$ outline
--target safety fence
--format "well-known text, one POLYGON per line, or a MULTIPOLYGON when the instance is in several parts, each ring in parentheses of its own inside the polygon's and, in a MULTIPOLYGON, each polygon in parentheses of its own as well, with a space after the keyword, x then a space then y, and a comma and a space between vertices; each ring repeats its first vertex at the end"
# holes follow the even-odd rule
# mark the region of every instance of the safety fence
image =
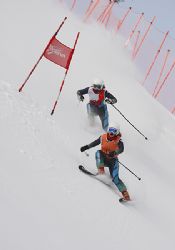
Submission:
POLYGON ((58 0, 67 5, 70 10, 81 16, 82 20, 85 22, 89 22, 92 20, 96 20, 100 25, 104 25, 106 29, 116 34, 116 39, 118 34, 122 35, 125 39, 124 46, 129 52, 133 61, 134 61, 142 75, 144 76, 144 79, 136 79, 152 96, 154 98, 173 114, 175 114, 175 81, 174 77, 175 67, 175 52, 174 48, 175 44, 175 38, 172 37, 170 32, 160 30, 156 25, 156 16, 153 16, 149 21, 146 17, 146 13, 141 13, 135 12, 132 6, 126 7, 122 6, 122 3, 118 4, 117 1, 109 0, 58 0))

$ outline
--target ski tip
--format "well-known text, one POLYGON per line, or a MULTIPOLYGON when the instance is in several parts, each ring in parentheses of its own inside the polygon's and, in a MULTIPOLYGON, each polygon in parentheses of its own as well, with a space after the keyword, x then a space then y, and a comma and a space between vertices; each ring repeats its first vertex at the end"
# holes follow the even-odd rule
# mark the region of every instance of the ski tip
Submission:
POLYGON ((93 176, 95 176, 97 175, 93 173, 86 169, 83 165, 79 165, 78 168, 79 166, 79 170, 86 174, 93 176))
POLYGON ((132 200, 127 200, 123 198, 119 198, 119 202, 122 203, 130 202, 132 200))
POLYGON ((123 198, 119 198, 119 202, 123 202, 125 200, 123 198))
POLYGON ((85 168, 81 165, 80 165, 77 167, 81 170, 85 168))

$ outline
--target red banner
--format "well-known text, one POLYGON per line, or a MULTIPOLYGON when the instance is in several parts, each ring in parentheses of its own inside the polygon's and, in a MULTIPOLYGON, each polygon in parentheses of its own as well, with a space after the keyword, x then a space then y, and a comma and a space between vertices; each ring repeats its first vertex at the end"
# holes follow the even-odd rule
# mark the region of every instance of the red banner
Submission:
POLYGON ((44 54, 45 58, 66 69, 70 68, 69 67, 70 62, 72 57, 73 51, 74 50, 66 46, 60 42, 55 38, 51 41, 51 42, 48 48, 45 52, 44 54))

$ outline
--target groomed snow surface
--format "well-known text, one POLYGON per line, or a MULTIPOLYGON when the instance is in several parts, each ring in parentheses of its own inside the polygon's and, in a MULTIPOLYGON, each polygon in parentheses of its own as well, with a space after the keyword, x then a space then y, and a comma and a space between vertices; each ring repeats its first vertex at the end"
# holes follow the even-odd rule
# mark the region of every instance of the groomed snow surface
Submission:
MULTIPOLYGON (((136 81, 139 74, 136 67, 131 61, 127 52, 123 50, 122 38, 116 37, 95 23, 84 24, 57 1, 42 0, 20 1, 1 0, 0 13, 1 41, 0 52, 0 150, 1 154, 0 161, 0 249, 5 250, 114 250, 118 249, 127 250, 173 250, 175 243, 174 235, 175 227, 174 205, 175 175, 174 163, 175 159, 175 122, 174 117, 151 97, 136 81), (110 118, 110 122, 119 124, 122 133, 126 151, 120 156, 120 161, 140 177, 141 182, 121 165, 120 170, 120 177, 126 184, 132 199, 130 203, 123 205, 118 202, 119 194, 115 188, 111 189, 99 182, 81 173, 78 168, 78 164, 84 164, 92 171, 96 171, 94 154, 98 147, 89 150, 89 157, 79 151, 80 147, 93 141, 103 133, 98 119, 94 127, 89 127, 86 111, 87 96, 84 103, 79 103, 76 97, 76 90, 91 85, 93 78, 98 76, 105 80, 107 90, 114 94, 118 100, 116 107, 148 138, 147 142, 113 107, 108 106, 110 118), (50 38, 54 33, 66 15, 68 18, 57 38, 68 46, 72 47, 78 30, 80 37, 72 61, 71 66, 54 115, 49 115, 56 99, 65 70, 43 58, 21 93, 17 91, 38 59, 50 38)), ((101 177, 105 182, 112 184, 107 171, 106 176, 101 177)))

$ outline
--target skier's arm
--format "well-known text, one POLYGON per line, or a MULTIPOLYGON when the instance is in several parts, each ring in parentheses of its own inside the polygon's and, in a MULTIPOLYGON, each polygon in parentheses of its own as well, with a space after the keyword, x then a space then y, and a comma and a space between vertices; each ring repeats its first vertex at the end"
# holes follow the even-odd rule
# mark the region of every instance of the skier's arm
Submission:
POLYGON ((105 93, 105 99, 106 97, 108 101, 106 102, 112 104, 113 104, 117 103, 117 99, 110 93, 106 90, 105 93))
POLYGON ((89 87, 82 89, 77 91, 77 94, 82 95, 87 94, 89 89, 89 87))
POLYGON ((124 150, 124 144, 121 139, 118 144, 119 149, 114 152, 118 155, 121 154, 124 150))
POLYGON ((94 141, 89 144, 88 145, 89 149, 90 148, 94 147, 100 144, 101 142, 101 137, 98 138, 98 139, 94 141))
POLYGON ((89 87, 82 89, 77 91, 77 96, 80 101, 83 101, 84 100, 84 96, 83 95, 87 94, 89 89, 89 87))
POLYGON ((96 146, 100 144, 101 142, 101 137, 98 138, 98 139, 92 142, 91 143, 80 148, 80 151, 83 152, 86 150, 96 146))

